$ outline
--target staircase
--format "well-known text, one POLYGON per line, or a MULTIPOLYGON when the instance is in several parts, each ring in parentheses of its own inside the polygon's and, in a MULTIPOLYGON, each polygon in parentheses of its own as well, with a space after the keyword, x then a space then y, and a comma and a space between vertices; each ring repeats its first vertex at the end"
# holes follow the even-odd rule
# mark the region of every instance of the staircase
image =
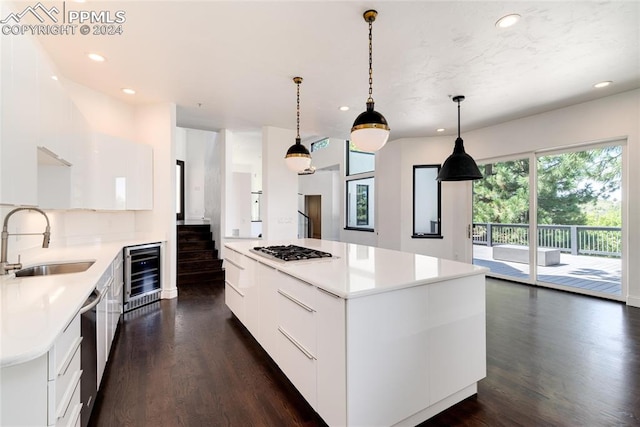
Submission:
POLYGON ((224 286, 225 272, 222 266, 222 260, 218 259, 218 251, 215 247, 215 243, 212 239, 209 224, 187 225, 178 224, 177 229, 177 284, 179 288, 181 285, 224 286))

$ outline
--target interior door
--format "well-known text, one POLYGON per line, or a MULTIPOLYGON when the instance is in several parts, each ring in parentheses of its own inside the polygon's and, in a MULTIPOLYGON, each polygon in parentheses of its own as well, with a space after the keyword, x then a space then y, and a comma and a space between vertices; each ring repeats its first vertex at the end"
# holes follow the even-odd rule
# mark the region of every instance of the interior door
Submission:
POLYGON ((322 224, 321 217, 322 219, 321 204, 321 195, 306 195, 305 198, 305 205, 306 213, 309 217, 311 222, 311 232, 310 237, 313 238, 320 239, 322 234, 322 224))

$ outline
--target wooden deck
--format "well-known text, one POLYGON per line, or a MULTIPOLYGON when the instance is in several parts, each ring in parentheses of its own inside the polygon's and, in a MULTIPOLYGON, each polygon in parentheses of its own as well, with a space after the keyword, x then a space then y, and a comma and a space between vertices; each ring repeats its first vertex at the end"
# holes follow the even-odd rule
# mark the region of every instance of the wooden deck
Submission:
MULTIPOLYGON (((621 295, 621 259, 586 256, 577 256, 562 253, 560 264, 552 266, 538 266, 538 281, 587 290, 617 296, 621 295)), ((481 245, 473 245, 473 264, 489 268, 491 272, 503 276, 508 276, 517 279, 528 279, 530 268, 529 264, 493 260, 492 255, 492 248, 481 245)))

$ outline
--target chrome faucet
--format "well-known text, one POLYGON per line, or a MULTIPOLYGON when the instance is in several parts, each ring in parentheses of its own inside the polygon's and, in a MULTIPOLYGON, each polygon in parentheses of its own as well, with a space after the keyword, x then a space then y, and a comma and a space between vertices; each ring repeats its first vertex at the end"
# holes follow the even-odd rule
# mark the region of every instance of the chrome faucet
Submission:
POLYGON ((7 263, 8 239, 9 235, 38 235, 42 234, 44 236, 42 246, 42 248, 48 248, 50 240, 50 224, 49 219, 45 212, 38 208, 30 207, 21 207, 13 210, 7 214, 4 220, 3 228, 1 236, 0 265, 0 275, 6 275, 11 270, 17 270, 23 268, 19 258, 18 263, 7 263), (8 234, 8 222, 10 217, 15 213, 24 210, 40 212, 45 217, 47 224, 44 233, 20 233, 8 234))

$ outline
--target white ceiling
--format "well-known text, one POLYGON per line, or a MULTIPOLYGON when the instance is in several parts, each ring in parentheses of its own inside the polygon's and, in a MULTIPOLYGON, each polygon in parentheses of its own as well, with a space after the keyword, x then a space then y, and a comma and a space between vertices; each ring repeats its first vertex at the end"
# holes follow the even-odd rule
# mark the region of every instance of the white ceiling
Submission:
POLYGON ((301 2, 174 1, 102 2, 89 0, 85 3, 66 2, 67 9, 126 11, 122 36, 52 36, 39 38, 64 77, 131 103, 170 101, 177 103, 179 126, 217 130, 223 128, 246 132, 254 131, 265 125, 295 129, 295 85, 291 79, 298 75, 305 79, 301 86, 301 134, 307 139, 318 136, 347 138, 354 118, 365 109, 368 87, 368 30, 361 14, 370 7, 380 12, 373 26, 374 97, 377 109, 389 120, 391 139, 435 135, 435 128, 444 127, 447 135, 456 133, 456 106, 448 96, 462 94, 462 131, 470 130, 640 87, 640 1, 501 2, 497 1, 434 2, 362 1, 301 2), (497 18, 516 12, 523 17, 517 25, 508 29, 496 29, 497 18), (86 52, 99 52, 108 58, 104 64, 87 60, 86 52), (593 83, 612 79, 613 86, 594 90, 593 83), (138 93, 131 97, 120 92, 122 87, 133 87, 138 93), (343 104, 352 108, 348 112, 337 110, 343 104))

